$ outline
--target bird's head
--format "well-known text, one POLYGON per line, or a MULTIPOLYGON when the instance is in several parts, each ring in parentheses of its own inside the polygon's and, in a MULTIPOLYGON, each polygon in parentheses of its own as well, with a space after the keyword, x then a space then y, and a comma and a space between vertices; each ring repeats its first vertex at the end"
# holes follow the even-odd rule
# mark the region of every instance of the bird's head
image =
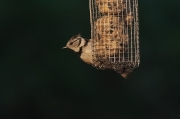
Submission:
POLYGON ((68 48, 76 52, 79 52, 81 47, 85 45, 86 41, 84 38, 82 38, 80 34, 76 34, 78 35, 73 36, 67 43, 65 47, 63 47, 63 49, 66 48, 68 48))

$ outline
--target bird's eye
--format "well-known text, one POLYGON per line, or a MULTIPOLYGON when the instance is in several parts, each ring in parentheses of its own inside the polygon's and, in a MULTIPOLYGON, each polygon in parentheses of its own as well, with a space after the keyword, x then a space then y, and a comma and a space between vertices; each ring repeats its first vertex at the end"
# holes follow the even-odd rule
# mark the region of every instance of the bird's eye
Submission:
POLYGON ((70 45, 73 45, 73 42, 70 42, 70 45))

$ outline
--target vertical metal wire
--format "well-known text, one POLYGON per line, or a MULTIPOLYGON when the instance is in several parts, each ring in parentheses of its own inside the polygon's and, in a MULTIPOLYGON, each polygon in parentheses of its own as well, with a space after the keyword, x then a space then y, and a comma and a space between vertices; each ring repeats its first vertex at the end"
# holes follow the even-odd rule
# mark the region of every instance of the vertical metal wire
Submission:
POLYGON ((136 51, 137 55, 136 54, 137 58, 136 56, 137 62, 136 60, 137 64, 137 68, 139 65, 140 61, 139 48, 139 25, 138 12, 138 0, 134 0, 137 2, 135 2, 136 6, 135 9, 136 13, 135 11, 136 15, 135 14, 136 18, 136 33, 137 31, 136 39, 137 43, 136 41, 137 49, 136 48, 137 53, 136 51))

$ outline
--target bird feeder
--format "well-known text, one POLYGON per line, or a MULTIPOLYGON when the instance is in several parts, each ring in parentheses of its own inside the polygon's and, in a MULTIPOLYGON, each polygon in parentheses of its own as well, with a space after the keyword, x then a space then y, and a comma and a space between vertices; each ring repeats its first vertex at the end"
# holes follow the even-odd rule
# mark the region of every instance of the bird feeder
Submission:
POLYGON ((124 74, 123 78, 135 68, 139 66, 140 61, 139 50, 139 31, 138 10, 138 0, 89 0, 90 16, 91 26, 91 30, 92 48, 92 52, 93 62, 94 66, 100 69, 112 69, 119 73, 124 74))

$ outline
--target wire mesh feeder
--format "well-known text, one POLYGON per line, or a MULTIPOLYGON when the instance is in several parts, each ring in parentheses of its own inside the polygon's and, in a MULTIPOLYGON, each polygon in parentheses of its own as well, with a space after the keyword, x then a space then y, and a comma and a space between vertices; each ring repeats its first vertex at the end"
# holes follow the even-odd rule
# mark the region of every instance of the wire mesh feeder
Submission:
POLYGON ((121 74, 125 79, 129 73, 135 68, 139 66, 140 61, 139 52, 139 33, 138 12, 138 0, 89 0, 90 9, 91 31, 92 45, 93 63, 95 67, 102 69, 112 69, 116 71, 121 74))

